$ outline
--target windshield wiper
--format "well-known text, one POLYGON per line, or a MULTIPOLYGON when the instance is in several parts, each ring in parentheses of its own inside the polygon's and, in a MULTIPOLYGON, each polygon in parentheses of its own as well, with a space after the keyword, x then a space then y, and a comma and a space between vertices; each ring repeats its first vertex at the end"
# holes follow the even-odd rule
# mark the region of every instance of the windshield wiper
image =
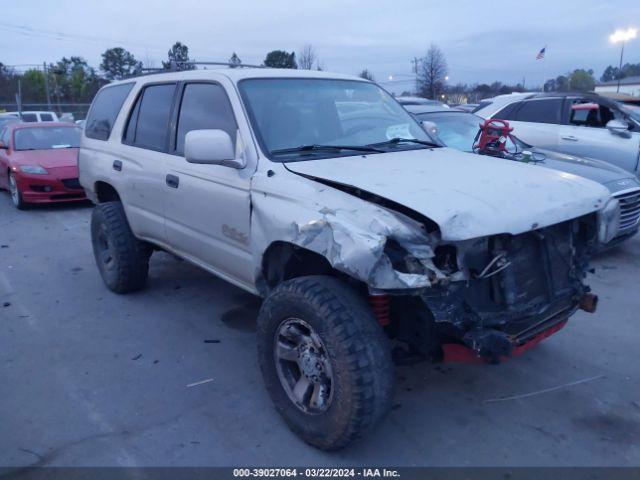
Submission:
POLYGON ((320 151, 342 151, 346 150, 364 152, 369 152, 384 153, 384 150, 379 149, 372 145, 365 145, 361 146, 357 145, 331 145, 311 144, 309 145, 304 145, 296 147, 273 150, 269 153, 276 155, 283 154, 307 152, 320 151))
POLYGON ((442 146, 434 142, 427 141, 416 139, 395 137, 387 141, 377 143, 369 144, 366 146, 377 147, 381 147, 391 145, 396 145, 402 143, 412 143, 419 144, 431 147, 439 147, 442 146))

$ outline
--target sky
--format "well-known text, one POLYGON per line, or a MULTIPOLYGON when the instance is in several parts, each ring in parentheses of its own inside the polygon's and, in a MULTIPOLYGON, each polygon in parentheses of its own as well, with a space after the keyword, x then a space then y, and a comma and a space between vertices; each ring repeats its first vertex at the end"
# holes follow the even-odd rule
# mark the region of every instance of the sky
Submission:
MULTIPOLYGON (((9 65, 41 64, 73 55, 83 56, 91 66, 99 67, 102 51, 117 46, 125 47, 146 64, 158 67, 175 40, 187 44, 192 59, 207 61, 226 61, 236 51, 244 63, 261 64, 268 50, 279 49, 298 52, 305 43, 313 45, 325 70, 355 74, 367 67, 379 83, 393 91, 410 90, 414 85, 411 59, 425 55, 431 43, 437 44, 445 54, 448 64, 449 83, 488 83, 495 81, 512 84, 525 82, 525 86, 538 86, 544 80, 577 68, 593 69, 597 79, 607 65, 618 65, 621 46, 609 43, 608 37, 616 28, 640 27, 640 0, 522 0, 511 2, 456 0, 335 1, 249 0, 22 0, 6 2, 0 22, 0 62, 9 65), (547 46, 546 60, 536 60, 537 53, 547 46)), ((640 63, 640 37, 626 45, 625 62, 640 63)))

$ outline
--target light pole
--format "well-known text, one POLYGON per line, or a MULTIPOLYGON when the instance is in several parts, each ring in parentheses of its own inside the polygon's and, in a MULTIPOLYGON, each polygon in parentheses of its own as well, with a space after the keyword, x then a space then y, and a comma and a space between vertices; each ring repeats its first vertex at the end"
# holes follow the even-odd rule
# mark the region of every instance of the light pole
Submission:
POLYGON ((635 28, 629 28, 625 30, 621 29, 616 30, 613 34, 610 35, 609 40, 613 43, 622 43, 619 65, 618 77, 617 88, 617 93, 619 93, 621 77, 622 77, 622 66, 624 50, 625 45, 627 41, 633 39, 637 37, 638 30, 635 28))

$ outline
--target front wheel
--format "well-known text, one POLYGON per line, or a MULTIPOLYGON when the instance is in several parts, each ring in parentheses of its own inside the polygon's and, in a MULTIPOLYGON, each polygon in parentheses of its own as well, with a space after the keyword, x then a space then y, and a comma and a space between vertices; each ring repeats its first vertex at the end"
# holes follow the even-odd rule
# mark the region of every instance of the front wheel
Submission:
POLYGON ((391 407, 393 388, 393 368, 388 341, 365 299, 340 280, 324 276, 309 276, 289 280, 276 287, 263 304, 258 317, 258 356, 266 387, 277 409, 292 430, 308 443, 325 450, 335 450, 345 446, 379 421, 391 407))
POLYGON ((17 209, 22 210, 26 209, 27 204, 24 201, 21 193, 17 184, 17 182, 13 173, 9 173, 9 178, 8 176, 9 184, 9 191, 11 198, 13 204, 17 209))

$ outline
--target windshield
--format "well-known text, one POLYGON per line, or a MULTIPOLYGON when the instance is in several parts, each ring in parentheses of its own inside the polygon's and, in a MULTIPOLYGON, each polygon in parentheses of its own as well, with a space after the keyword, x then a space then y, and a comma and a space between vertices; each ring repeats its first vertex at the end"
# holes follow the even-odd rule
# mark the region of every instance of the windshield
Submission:
POLYGON ((368 153, 377 153, 394 150, 404 150, 434 147, 414 141, 431 142, 430 138, 413 118, 387 93, 375 84, 359 81, 324 79, 248 79, 240 82, 240 92, 249 112, 253 127, 258 135, 263 148, 272 160, 284 162, 363 154, 364 149, 371 147, 368 153), (327 147, 310 149, 309 145, 327 147), (407 139, 412 141, 403 142, 396 139, 407 139))
POLYGON ((17 129, 14 134, 14 138, 15 150, 44 150, 62 148, 75 148, 79 147, 80 139, 80 129, 76 127, 44 127, 42 128, 25 128, 17 129))
MULTIPOLYGON (((438 140, 448 147, 467 152, 473 152, 473 146, 480 127, 484 120, 480 117, 470 113, 458 112, 444 113, 438 113, 418 114, 417 116, 420 120, 433 122, 436 126, 436 140, 438 140)), ((528 146, 516 138, 516 143, 508 137, 506 146, 508 152, 512 153, 528 146)))
POLYGON ((621 106, 622 110, 630 116, 639 124, 640 124, 640 107, 639 105, 631 104, 622 104, 621 106))

